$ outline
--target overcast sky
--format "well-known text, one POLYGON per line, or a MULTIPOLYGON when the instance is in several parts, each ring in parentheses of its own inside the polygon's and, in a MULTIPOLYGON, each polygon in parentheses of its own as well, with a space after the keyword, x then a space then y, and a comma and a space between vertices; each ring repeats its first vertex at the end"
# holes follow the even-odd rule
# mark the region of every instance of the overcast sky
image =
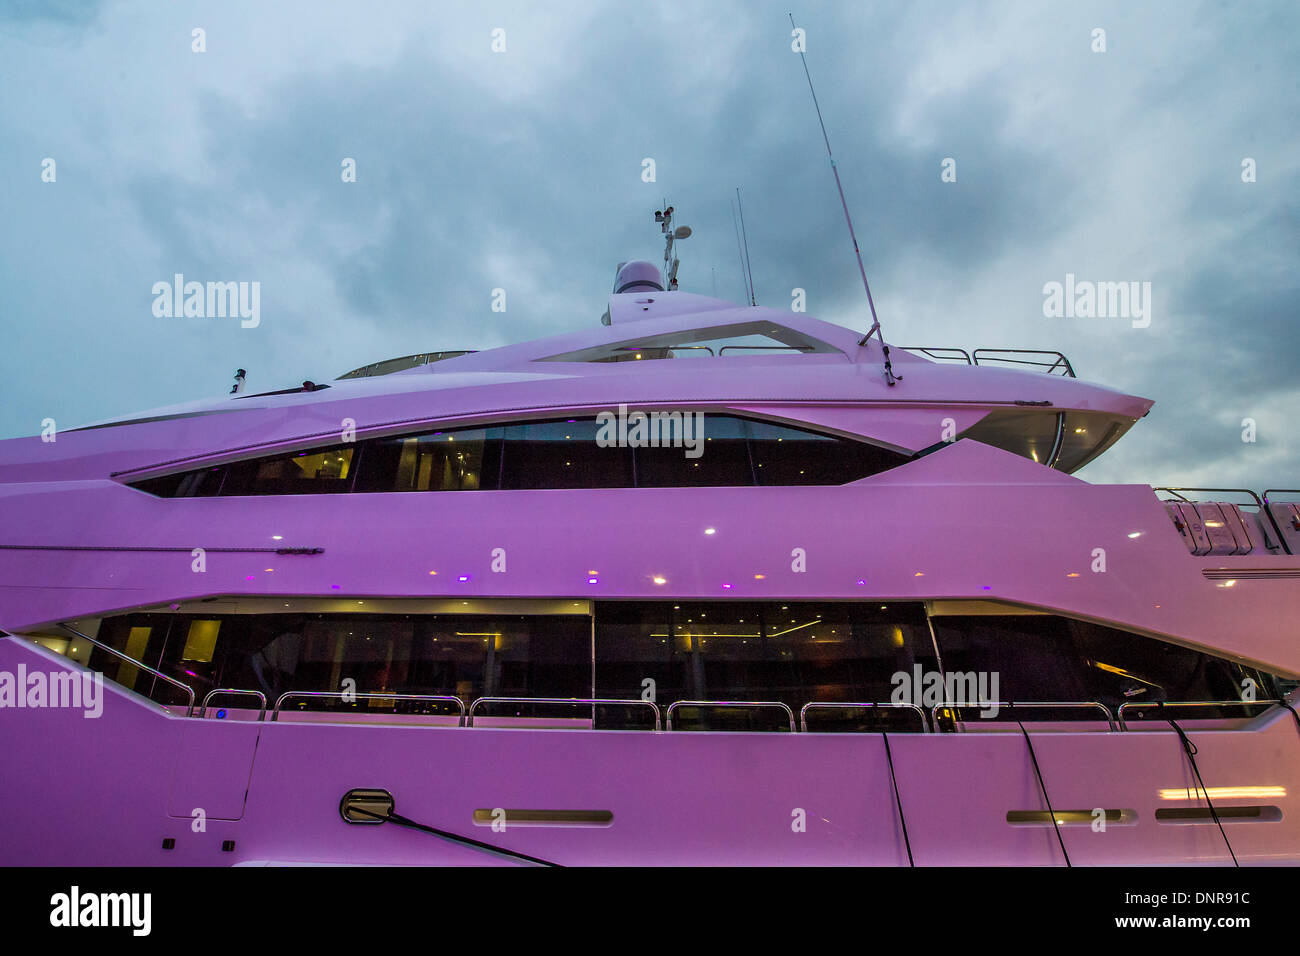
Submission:
POLYGON ((758 303, 788 309, 793 288, 805 288, 809 313, 864 330, 866 306, 786 12, 806 30, 809 59, 888 340, 900 344, 1061 349, 1084 378, 1157 400, 1153 412, 1082 476, 1093 481, 1293 487, 1300 485, 1300 269, 1300 3, 1129 4, 676 2, 555 4, 77 2, 7 0, 0 7, 0 437, 36 434, 47 416, 63 427, 226 392, 238 366, 253 392, 329 378, 368 362, 424 350, 485 348, 598 324, 617 261, 662 255, 652 215, 665 195, 696 234, 680 246, 682 290, 742 298, 729 198, 742 187, 758 303), (155 317, 153 285, 178 273, 190 280, 260 282, 262 321, 155 317), (1151 282, 1150 327, 1122 318, 1045 318, 1043 285, 1078 280, 1151 282), (507 290, 507 312, 491 311, 495 287, 507 290), (356 183, 342 182, 343 159, 356 160, 356 183), (642 182, 643 159, 655 159, 656 182, 642 182), (1242 441, 1244 418, 1255 420, 1256 442, 1242 441), (946 158, 955 160, 956 182, 941 181, 946 158), (45 159, 54 159, 55 182, 42 181, 45 159))

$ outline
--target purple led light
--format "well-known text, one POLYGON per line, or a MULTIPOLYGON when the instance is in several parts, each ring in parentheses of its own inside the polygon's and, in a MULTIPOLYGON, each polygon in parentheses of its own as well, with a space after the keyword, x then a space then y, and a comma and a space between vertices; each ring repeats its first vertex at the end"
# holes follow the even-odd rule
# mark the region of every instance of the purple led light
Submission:
POLYGON ((340 589, 340 585, 334 584, 330 586, 332 587, 331 588, 335 590, 339 590, 340 589))
POLYGON ((469 576, 465 575, 461 575, 458 579, 460 582, 466 582, 469 580, 469 576))
POLYGON ((866 583, 864 579, 857 579, 856 584, 860 586, 864 586, 866 583))
POLYGON ((734 586, 730 583, 724 583, 720 586, 724 589, 730 589, 734 586))

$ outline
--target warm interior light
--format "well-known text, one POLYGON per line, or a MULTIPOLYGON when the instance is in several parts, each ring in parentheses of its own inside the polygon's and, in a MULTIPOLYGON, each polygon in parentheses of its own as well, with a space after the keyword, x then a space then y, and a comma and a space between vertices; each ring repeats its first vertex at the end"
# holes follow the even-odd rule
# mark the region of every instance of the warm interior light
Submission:
POLYGON ((1211 801, 1221 799, 1285 798, 1288 792, 1284 786, 1235 786, 1233 787, 1210 787, 1203 790, 1198 788, 1177 788, 1159 789, 1158 795, 1161 800, 1195 800, 1207 794, 1211 801))

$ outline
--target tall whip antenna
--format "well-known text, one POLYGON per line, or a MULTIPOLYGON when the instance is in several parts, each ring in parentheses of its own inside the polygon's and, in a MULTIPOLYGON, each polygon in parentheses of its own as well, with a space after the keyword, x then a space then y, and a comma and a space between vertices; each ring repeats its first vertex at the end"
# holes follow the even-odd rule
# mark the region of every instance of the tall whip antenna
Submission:
MULTIPOLYGON (((884 358, 884 370, 887 384, 892 387, 901 376, 895 376, 892 370, 889 347, 884 340, 880 322, 878 318, 858 243, 823 119, 802 48, 798 50, 808 83, 827 150, 830 162, 853 244, 857 261, 867 297, 873 322, 870 329, 859 342, 860 347, 865 346, 873 335, 879 334, 884 358)), ((792 14, 788 14, 793 29, 797 30, 792 14)))
POLYGON ((752 296, 748 277, 745 270, 745 263, 741 239, 740 229, 737 217, 734 201, 731 206, 731 210, 733 215, 733 225, 737 241, 738 253, 738 258, 744 290, 744 298, 752 300, 752 296))
POLYGON ((743 205, 741 200, 739 187, 736 187, 737 206, 739 210, 741 235, 744 237, 744 248, 745 266, 748 276, 748 284, 750 296, 751 306, 756 306, 754 282, 752 274, 752 268, 750 265, 749 252, 747 242, 747 233, 745 229, 743 215, 743 205))

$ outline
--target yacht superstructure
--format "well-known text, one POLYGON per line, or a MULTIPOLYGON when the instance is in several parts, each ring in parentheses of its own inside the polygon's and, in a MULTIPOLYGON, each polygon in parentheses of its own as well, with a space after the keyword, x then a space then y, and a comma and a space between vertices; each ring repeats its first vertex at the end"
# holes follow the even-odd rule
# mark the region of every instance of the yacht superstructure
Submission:
POLYGON ((1287 491, 1237 495, 1087 483, 1072 476, 1143 418, 1153 402, 1081 381, 1058 353, 894 347, 887 377, 883 341, 807 315, 680 292, 653 264, 622 263, 601 325, 486 352, 422 353, 361 368, 327 384, 189 403, 41 437, 0 441, 0 721, 0 739, 19 786, 0 793, 0 843, 6 863, 118 864, 551 862, 561 864, 1100 864, 1297 862, 1300 725, 1286 702, 1300 672, 1300 514, 1287 491), (93 673, 103 677, 96 715, 57 696, 93 673), (406 820, 439 830, 441 840, 393 825, 406 820))

